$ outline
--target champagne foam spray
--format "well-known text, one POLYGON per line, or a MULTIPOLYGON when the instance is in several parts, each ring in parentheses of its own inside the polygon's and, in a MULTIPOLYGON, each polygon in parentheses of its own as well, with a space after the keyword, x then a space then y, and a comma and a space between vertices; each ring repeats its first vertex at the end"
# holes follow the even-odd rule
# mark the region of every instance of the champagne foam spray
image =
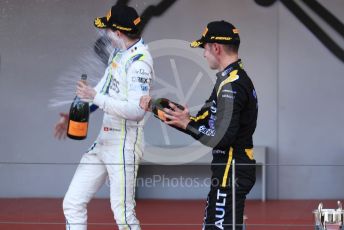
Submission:
POLYGON ((108 30, 107 33, 107 35, 111 41, 113 47, 116 48, 120 49, 122 51, 126 49, 125 43, 123 39, 119 37, 116 33, 110 30, 108 30))
MULTIPOLYGON (((86 73, 88 77, 87 81, 90 86, 95 86, 100 80, 104 73, 106 66, 99 57, 94 51, 95 47, 93 45, 91 46, 85 47, 82 51, 75 55, 77 57, 72 57, 71 65, 66 67, 61 65, 61 70, 54 77, 55 81, 52 82, 51 97, 48 103, 48 109, 54 109, 58 107, 69 106, 72 102, 75 96, 76 90, 76 85, 79 80, 82 73, 86 73)), ((113 48, 110 44, 106 44, 106 47, 103 47, 108 53, 112 52, 113 48)), ((100 37, 105 35, 105 31, 94 30, 100 37)))

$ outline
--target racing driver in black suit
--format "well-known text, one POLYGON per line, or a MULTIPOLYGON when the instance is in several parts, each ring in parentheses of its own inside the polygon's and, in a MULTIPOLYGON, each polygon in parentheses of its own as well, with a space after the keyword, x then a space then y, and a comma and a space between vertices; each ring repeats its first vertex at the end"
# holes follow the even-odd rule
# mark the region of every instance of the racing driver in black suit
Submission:
MULTIPOLYGON (((224 21, 215 21, 208 24, 200 39, 191 43, 191 48, 199 47, 204 48, 204 55, 211 69, 219 70, 214 88, 209 98, 195 117, 191 116, 187 107, 183 110, 170 103, 171 109, 165 108, 166 124, 173 126, 188 134, 205 145, 212 147, 213 160, 211 165, 212 175, 212 184, 208 195, 204 218, 203 229, 232 229, 232 190, 231 186, 232 160, 236 160, 236 210, 236 229, 242 229, 243 223, 243 218, 246 196, 250 191, 255 183, 255 162, 253 152, 253 143, 252 136, 256 128, 258 109, 257 95, 252 82, 243 68, 242 62, 238 57, 238 51, 240 42, 239 31, 231 23, 224 21)), ((143 96, 139 105, 149 111, 150 96, 143 96)))

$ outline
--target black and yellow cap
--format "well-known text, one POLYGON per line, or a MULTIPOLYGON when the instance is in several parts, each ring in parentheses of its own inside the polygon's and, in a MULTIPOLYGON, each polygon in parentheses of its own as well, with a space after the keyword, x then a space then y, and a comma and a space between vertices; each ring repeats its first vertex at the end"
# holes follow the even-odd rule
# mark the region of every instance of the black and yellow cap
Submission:
POLYGON ((135 9, 131 7, 124 5, 117 4, 117 5, 112 6, 111 10, 108 12, 107 16, 103 17, 99 17, 94 20, 94 25, 98 28, 103 29, 107 29, 107 28, 133 34, 139 32, 139 27, 141 20, 141 19, 135 9))
POLYGON ((231 44, 235 44, 239 45, 240 43, 239 30, 230 23, 223 20, 221 21, 214 21, 209 23, 205 29, 203 33, 201 38, 193 42, 189 45, 193 48, 195 48, 199 47, 204 48, 204 44, 207 43, 231 44))

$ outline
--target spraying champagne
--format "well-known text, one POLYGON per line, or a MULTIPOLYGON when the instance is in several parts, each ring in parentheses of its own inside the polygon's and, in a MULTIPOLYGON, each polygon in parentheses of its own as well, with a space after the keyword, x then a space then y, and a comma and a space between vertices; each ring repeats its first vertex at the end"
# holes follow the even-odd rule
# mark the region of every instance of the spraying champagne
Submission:
MULTIPOLYGON (((86 138, 87 137, 88 127, 89 116, 90 112, 89 103, 81 100, 78 96, 76 96, 70 108, 69 119, 68 123, 67 136, 72 139, 77 140, 82 140, 86 138)), ((87 74, 82 74, 81 79, 81 80, 86 82, 87 78, 87 74)))

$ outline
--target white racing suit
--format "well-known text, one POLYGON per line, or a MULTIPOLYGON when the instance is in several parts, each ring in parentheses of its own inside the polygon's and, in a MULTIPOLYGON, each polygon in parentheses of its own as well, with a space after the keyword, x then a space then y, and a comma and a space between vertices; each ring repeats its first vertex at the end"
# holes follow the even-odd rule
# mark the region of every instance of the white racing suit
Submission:
POLYGON ((68 230, 87 230, 87 204, 104 183, 108 175, 110 183, 110 195, 111 207, 117 224, 120 230, 125 229, 140 230, 140 225, 135 213, 135 189, 138 166, 143 150, 143 119, 145 112, 139 106, 139 101, 141 96, 149 94, 150 86, 153 75, 153 62, 147 48, 141 40, 131 47, 124 51, 114 52, 109 59, 109 64, 102 79, 95 88, 97 93, 93 101, 93 106, 96 105, 105 112, 101 130, 97 139, 91 147, 83 156, 70 185, 63 202, 63 207, 68 230))

